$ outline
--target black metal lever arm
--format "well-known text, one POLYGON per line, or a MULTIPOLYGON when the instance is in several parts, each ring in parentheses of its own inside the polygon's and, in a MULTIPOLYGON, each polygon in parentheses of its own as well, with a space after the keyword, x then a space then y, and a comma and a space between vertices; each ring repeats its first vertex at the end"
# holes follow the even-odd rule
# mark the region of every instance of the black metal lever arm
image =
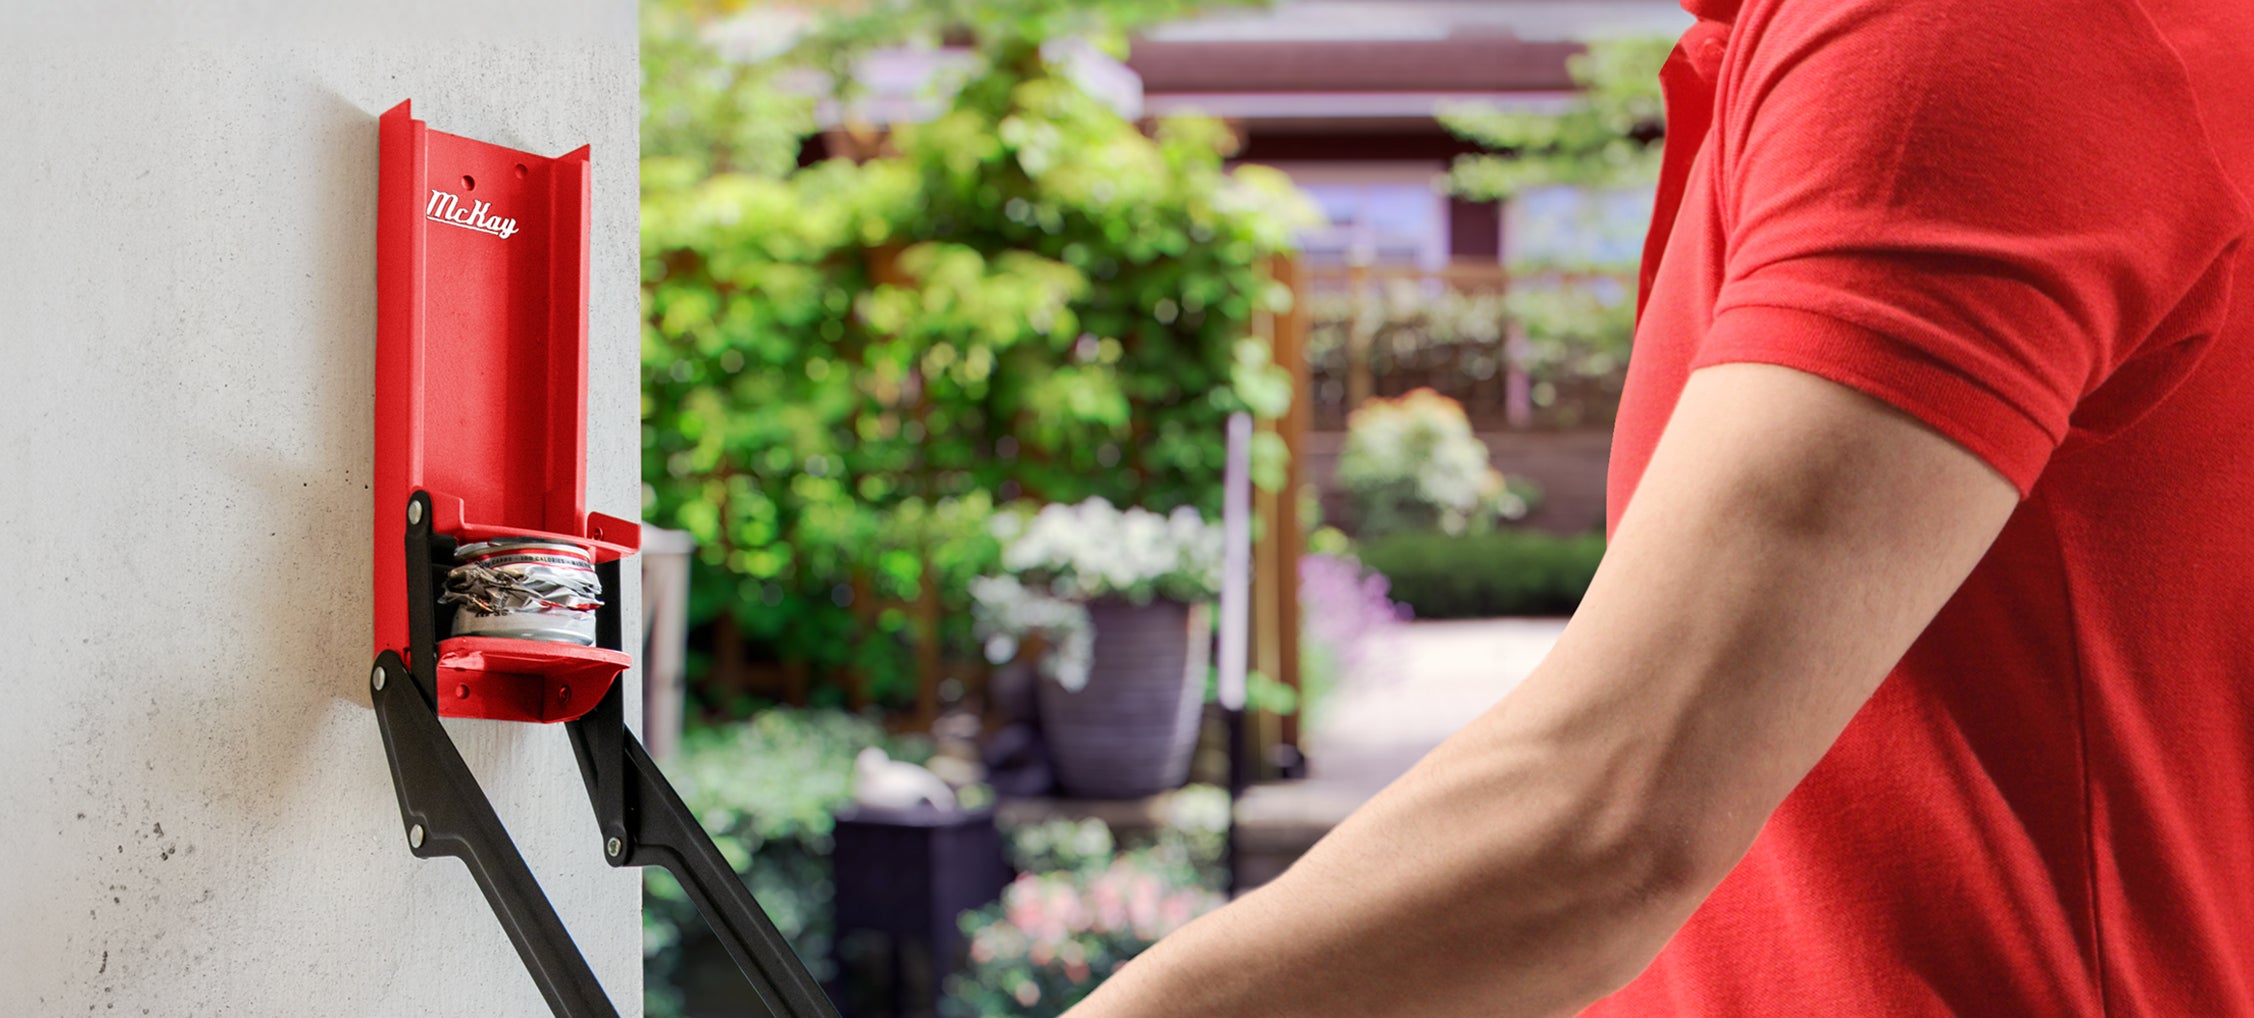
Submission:
POLYGON ((605 854, 614 866, 660 865, 675 876, 771 1014, 777 1018, 839 1018, 837 1010, 638 741, 624 726, 621 686, 616 683, 595 709, 567 726, 605 842, 605 854))
POLYGON ((452 856, 463 860, 553 1012, 571 1018, 616 1018, 617 1012, 528 867, 437 716, 436 710, 397 654, 387 651, 378 658, 371 675, 371 695, 385 747, 410 849, 418 857, 452 856))

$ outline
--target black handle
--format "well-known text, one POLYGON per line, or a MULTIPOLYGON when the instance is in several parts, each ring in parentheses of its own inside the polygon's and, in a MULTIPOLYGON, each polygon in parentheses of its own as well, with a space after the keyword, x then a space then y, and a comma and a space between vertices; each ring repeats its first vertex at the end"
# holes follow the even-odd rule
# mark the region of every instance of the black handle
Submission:
POLYGON ((838 1018, 838 1012, 725 858, 721 855, 640 744, 629 733, 625 748, 642 822, 637 850, 648 852, 677 879, 775 1018, 838 1018))
POLYGON ((609 857, 614 866, 659 865, 673 874, 751 985, 761 1003, 774 1018, 838 1018, 838 1011, 822 990, 637 739, 624 727, 622 684, 616 684, 588 714, 566 725, 609 857))
POLYGON ((371 675, 371 697, 379 722, 411 852, 421 858, 448 856, 462 859, 553 1012, 571 1018, 616 1018, 618 1013, 511 839, 439 720, 435 710, 396 653, 384 652, 371 675))

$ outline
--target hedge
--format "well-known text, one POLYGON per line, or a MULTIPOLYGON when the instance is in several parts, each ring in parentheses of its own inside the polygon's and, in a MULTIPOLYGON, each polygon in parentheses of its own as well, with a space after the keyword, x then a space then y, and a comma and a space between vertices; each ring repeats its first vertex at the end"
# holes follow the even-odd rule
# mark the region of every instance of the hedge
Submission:
POLYGON ((1474 618, 1519 615, 1566 615, 1577 607, 1605 551, 1602 534, 1563 537, 1535 531, 1509 530, 1459 536, 1430 533, 1396 533, 1362 541, 1358 550, 1363 563, 1388 578, 1391 598, 1411 605, 1417 618, 1474 618))

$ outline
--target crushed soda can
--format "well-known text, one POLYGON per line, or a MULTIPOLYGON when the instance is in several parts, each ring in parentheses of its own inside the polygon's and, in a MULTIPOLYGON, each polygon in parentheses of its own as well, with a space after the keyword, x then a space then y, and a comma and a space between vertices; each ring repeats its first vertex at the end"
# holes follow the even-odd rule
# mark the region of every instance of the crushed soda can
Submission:
POLYGON ((448 574, 440 603, 458 605, 453 626, 455 635, 489 636, 586 645, 595 644, 596 611, 602 604, 603 591, 590 551, 573 544, 537 539, 499 539, 465 545, 456 551, 457 564, 448 574))

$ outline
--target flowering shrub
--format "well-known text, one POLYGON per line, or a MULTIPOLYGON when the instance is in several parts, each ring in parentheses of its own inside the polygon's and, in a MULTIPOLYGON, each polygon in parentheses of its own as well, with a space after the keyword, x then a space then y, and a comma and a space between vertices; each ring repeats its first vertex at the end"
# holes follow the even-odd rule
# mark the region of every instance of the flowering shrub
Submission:
POLYGON ((1394 399, 1373 399, 1349 415, 1347 438, 1338 463, 1338 482, 1354 497, 1360 529, 1365 535, 1407 530, 1436 530, 1450 534, 1484 531, 1498 518, 1515 518, 1527 512, 1527 503, 1490 464, 1488 450, 1473 432, 1460 403, 1421 387, 1394 399))
POLYGON ((1141 604, 1155 596, 1193 603, 1213 598, 1219 587, 1222 536, 1218 526, 1206 523, 1195 510, 1184 506, 1165 516, 1138 508, 1119 509, 1099 497, 1073 505, 1049 504, 1029 518, 1007 513, 994 520, 995 534, 1004 541, 1002 568, 1059 598, 1084 601, 1102 597, 1123 597, 1141 604))
POLYGON ((1195 510, 1184 506, 1165 516, 1138 508, 1119 509, 1098 497, 1074 505, 1050 504, 1031 516, 1004 513, 994 519, 994 532, 1004 543, 1000 562, 1005 573, 973 581, 974 616, 989 659, 998 664, 1014 658, 1024 637, 1039 634, 1048 646, 1040 661, 1041 672, 1074 691, 1085 686, 1093 649, 1093 632, 1084 604, 1100 598, 1121 598, 1140 604, 1159 597, 1194 604, 1209 600, 1218 593, 1222 538, 1220 528, 1205 521, 1195 510))
POLYGON ((1386 576, 1366 569, 1350 555, 1303 554, 1299 566, 1302 625, 1301 693, 1304 713, 1312 715, 1340 683, 1367 677, 1362 670, 1387 635, 1414 614, 1408 605, 1391 600, 1386 576))
POLYGON ((998 904, 963 916, 962 927, 969 941, 969 962, 950 982, 941 1013, 952 1018, 1060 1015, 1156 940, 1223 903, 1221 866, 1229 801, 1226 791, 1210 786, 1191 786, 1172 795, 1168 818, 1151 845, 1118 853, 1110 830, 1099 820, 1055 820, 1011 832, 1011 861, 1025 874, 1007 888, 998 904))
POLYGON ((1059 1016, 1127 962, 1162 937, 1222 903, 1221 894, 1203 888, 1171 886, 1158 871, 1133 856, 1125 856, 1096 874, 1026 874, 1008 887, 999 906, 975 914, 964 923, 971 938, 969 967, 951 981, 945 1013, 958 1018, 1059 1016))

